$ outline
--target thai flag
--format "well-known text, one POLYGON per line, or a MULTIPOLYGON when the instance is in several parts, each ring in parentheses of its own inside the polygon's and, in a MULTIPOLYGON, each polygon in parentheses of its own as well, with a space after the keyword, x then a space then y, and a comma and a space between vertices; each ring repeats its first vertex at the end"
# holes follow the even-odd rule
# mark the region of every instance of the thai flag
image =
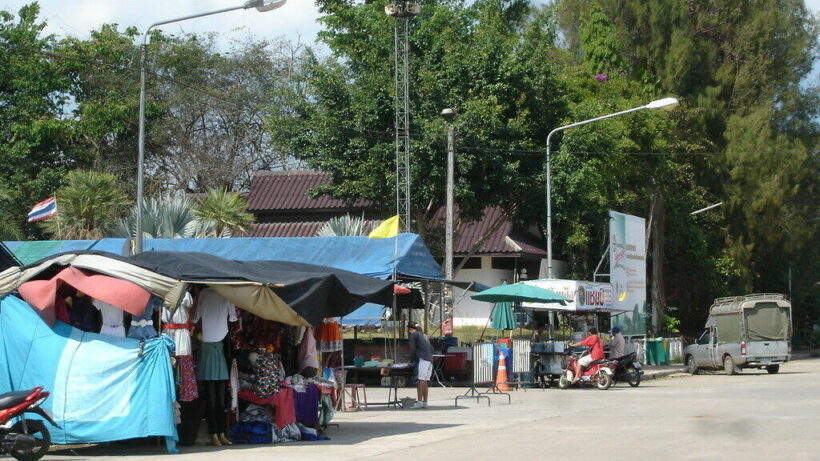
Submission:
POLYGON ((52 197, 41 202, 35 205, 28 214, 28 222, 32 222, 44 220, 54 216, 57 214, 57 205, 56 198, 52 197))

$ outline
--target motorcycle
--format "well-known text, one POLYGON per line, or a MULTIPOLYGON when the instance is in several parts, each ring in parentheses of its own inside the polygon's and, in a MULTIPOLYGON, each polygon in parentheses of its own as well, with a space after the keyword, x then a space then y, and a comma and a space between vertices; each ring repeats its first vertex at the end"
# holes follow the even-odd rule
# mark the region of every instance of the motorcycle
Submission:
POLYGON ((614 373, 613 378, 615 383, 625 381, 632 387, 640 386, 641 378, 644 372, 635 352, 633 352, 622 356, 609 359, 614 363, 614 373))
MULTIPOLYGON (((590 384, 595 384, 599 390, 606 390, 610 388, 613 383, 613 376, 612 363, 605 359, 594 361, 581 373, 580 383, 585 385, 590 384)), ((590 353, 587 351, 579 355, 576 353, 571 354, 567 360, 564 370, 559 379, 558 385, 560 389, 565 389, 569 388, 574 377, 575 363, 582 357, 590 353)))
POLYGON ((0 395, 0 453, 7 453, 21 461, 36 461, 43 457, 48 451, 51 443, 50 433, 42 420, 26 418, 26 413, 32 413, 40 416, 43 420, 47 421, 55 427, 61 428, 45 410, 39 406, 51 395, 40 386, 30 390, 5 393, 0 395), (20 418, 11 426, 11 420, 20 418))

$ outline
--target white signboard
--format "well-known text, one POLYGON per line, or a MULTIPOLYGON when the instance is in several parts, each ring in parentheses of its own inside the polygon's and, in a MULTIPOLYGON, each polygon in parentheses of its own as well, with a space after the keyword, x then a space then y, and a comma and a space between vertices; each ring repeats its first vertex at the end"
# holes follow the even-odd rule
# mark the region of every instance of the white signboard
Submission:
POLYGON ((646 335, 646 317, 645 313, 646 295, 646 258, 645 219, 617 212, 610 211, 609 235, 610 243, 610 281, 613 291, 613 307, 626 312, 612 323, 620 325, 624 335, 646 335))
POLYGON ((555 303, 544 304, 540 303, 522 303, 522 307, 526 309, 545 309, 569 311, 590 311, 613 312, 613 303, 612 286, 608 283, 553 279, 523 281, 523 283, 550 290, 571 300, 565 306, 555 303))

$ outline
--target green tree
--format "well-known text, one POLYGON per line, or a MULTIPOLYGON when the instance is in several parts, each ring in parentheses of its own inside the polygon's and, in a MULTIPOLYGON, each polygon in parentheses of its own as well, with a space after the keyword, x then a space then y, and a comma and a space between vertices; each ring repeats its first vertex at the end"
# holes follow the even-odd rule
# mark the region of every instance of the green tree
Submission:
POLYGON ((38 20, 39 6, 35 3, 22 7, 16 16, 8 11, 0 11, 0 113, 0 191, 4 192, 3 209, 10 227, 17 236, 21 231, 27 236, 41 235, 38 226, 24 224, 27 211, 34 204, 53 194, 62 184, 68 170, 86 165, 86 159, 71 147, 72 121, 62 116, 69 94, 69 81, 62 73, 58 62, 51 54, 55 44, 54 37, 42 34, 46 24, 38 20))
POLYGON ((129 203, 127 196, 120 188, 117 179, 114 175, 92 171, 76 170, 68 173, 66 186, 57 191, 58 214, 44 222, 45 231, 52 237, 65 240, 80 239, 99 239, 109 236, 116 226, 119 220, 127 210, 129 203))
POLYGON ((750 290, 787 291, 788 258, 795 270, 795 305, 811 293, 817 263, 798 256, 816 253, 817 237, 813 227, 805 225, 813 207, 815 188, 807 178, 817 178, 817 162, 810 153, 819 142, 817 90, 800 84, 817 59, 818 24, 800 0, 769 2, 714 0, 688 3, 669 0, 561 0, 556 6, 573 62, 599 68, 603 57, 617 56, 623 63, 620 74, 637 85, 626 94, 673 94, 685 101, 673 118, 678 139, 678 152, 714 152, 727 154, 679 159, 665 171, 673 176, 645 176, 662 185, 658 191, 666 198, 666 255, 662 259, 668 279, 665 288, 681 310, 682 328, 691 332, 702 317, 712 297, 750 290), (723 200, 727 207, 692 218, 684 213, 723 200), (667 187, 669 177, 681 179, 692 188, 678 187, 676 192, 667 187), (788 225, 774 225, 789 219, 788 225), (609 21, 599 20, 602 13, 609 21))
MULTIPOLYGON (((546 134, 564 114, 564 98, 554 59, 555 28, 548 11, 535 12, 527 1, 480 0, 467 5, 455 0, 424 2, 421 15, 412 20, 410 68, 411 90, 411 195, 415 230, 425 233, 428 220, 444 200, 445 156, 444 122, 439 114, 444 107, 455 108, 458 143, 456 195, 464 218, 478 218, 485 205, 502 204, 509 215, 518 217, 526 211, 543 210, 543 161, 540 157, 511 155, 510 149, 542 149, 546 134), (520 206, 525 200, 534 204, 531 209, 520 206)), ((292 87, 285 106, 274 107, 269 125, 280 150, 291 152, 310 166, 330 173, 334 184, 314 190, 345 199, 367 198, 389 211, 395 204, 395 166, 393 116, 393 19, 385 17, 382 4, 323 0, 318 3, 325 28, 319 36, 332 52, 332 58, 321 59, 308 52, 300 76, 303 84, 292 87)))
POLYGON ((208 191, 205 198, 193 207, 194 215, 202 221, 211 223, 213 227, 213 233, 218 237, 230 237, 238 233, 245 232, 253 221, 253 215, 246 212, 247 202, 240 194, 219 189, 208 191))

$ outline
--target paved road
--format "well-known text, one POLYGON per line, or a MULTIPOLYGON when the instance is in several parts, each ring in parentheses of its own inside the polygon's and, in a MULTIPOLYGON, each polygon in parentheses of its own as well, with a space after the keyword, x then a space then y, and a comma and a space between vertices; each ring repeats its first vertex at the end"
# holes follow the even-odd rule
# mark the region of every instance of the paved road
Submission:
MULTIPOLYGON (((673 459, 770 460, 780 459, 799 460, 820 459, 820 359, 789 362, 778 375, 747 371, 737 377, 712 374, 695 376, 679 375, 647 382, 636 390, 621 385, 608 390, 533 390, 513 392, 511 405, 495 396, 491 406, 461 399, 459 408, 454 408, 452 398, 464 389, 431 389, 431 409, 415 411, 373 409, 363 412, 337 414, 340 427, 329 429, 330 441, 297 443, 259 447, 236 447, 218 450, 207 447, 183 448, 183 455, 165 457, 154 447, 112 446, 81 450, 78 457, 55 453, 50 459, 155 459, 192 460, 289 459, 307 460, 382 459, 456 459, 485 460, 579 458, 571 447, 585 447, 581 455, 596 459, 668 460, 673 459)), ((370 389, 368 396, 371 401, 383 396, 380 389, 370 389)), ((407 389, 399 395, 411 395, 413 389, 407 389)))

